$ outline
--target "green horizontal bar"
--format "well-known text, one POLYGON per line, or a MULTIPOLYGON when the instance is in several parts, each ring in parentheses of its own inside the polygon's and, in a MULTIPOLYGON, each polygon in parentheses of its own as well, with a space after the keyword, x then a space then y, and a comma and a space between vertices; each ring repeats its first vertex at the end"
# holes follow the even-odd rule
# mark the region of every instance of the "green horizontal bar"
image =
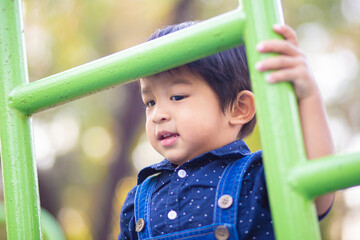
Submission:
POLYGON ((330 156, 306 162, 304 165, 296 166, 293 170, 289 172, 289 183, 297 190, 304 193, 310 198, 357 185, 360 185, 360 153, 355 153, 346 155, 330 156))
POLYGON ((128 49, 49 77, 24 85, 14 88, 10 95, 9 100, 11 106, 19 110, 25 114, 30 114, 67 102, 132 80, 164 71, 236 46, 242 43, 242 33, 245 23, 245 14, 239 9, 231 11, 200 23, 188 28, 155 40, 144 43, 128 49))

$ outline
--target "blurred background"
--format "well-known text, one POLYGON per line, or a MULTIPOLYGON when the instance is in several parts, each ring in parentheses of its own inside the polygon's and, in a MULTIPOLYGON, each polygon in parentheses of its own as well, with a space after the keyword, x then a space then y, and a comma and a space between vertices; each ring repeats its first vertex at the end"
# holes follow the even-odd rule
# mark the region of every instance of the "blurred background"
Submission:
MULTIPOLYGON (((151 149, 144 132, 144 109, 136 84, 131 83, 34 115, 34 133, 40 192, 41 205, 59 221, 65 233, 67 239, 105 240, 116 239, 119 232, 119 212, 127 193, 136 183, 136 174, 142 168, 154 162, 159 161, 163 158, 151 149)), ((204 20, 236 8, 238 4, 237 0, 64 0, 23 0, 23 8, 26 43, 30 81, 34 81, 144 42, 153 31, 162 26, 189 20, 204 20)), ((325 100, 337 154, 360 152, 360 77, 359 71, 360 45, 360 1, 352 0, 282 0, 286 23, 296 30, 301 48, 306 53, 325 100)), ((320 223, 324 240, 360 240, 360 187, 354 187, 337 193, 333 208, 329 216, 320 223)), ((257 130, 247 141, 252 150, 260 149, 257 130)), ((0 236, 4 237, 5 227, 0 226, 0 236)), ((0 189, 0 201, 2 197, 2 189, 0 189)))

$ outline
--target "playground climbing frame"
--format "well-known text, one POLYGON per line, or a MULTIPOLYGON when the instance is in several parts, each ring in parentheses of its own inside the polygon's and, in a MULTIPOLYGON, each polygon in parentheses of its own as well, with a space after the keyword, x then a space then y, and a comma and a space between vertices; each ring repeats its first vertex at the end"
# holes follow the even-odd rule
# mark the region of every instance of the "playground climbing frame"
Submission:
POLYGON ((342 156, 331 156, 313 161, 307 161, 302 138, 295 95, 290 83, 281 83, 274 85, 267 84, 264 79, 264 73, 257 72, 253 67, 256 62, 269 56, 255 51, 255 46, 258 42, 279 37, 272 30, 273 23, 283 23, 282 7, 279 0, 243 0, 237 9, 210 19, 188 28, 155 40, 147 42, 78 67, 29 83, 24 43, 24 28, 22 23, 21 4, 20 0, 0 0, 0 121, 1 153, 7 234, 8 240, 42 239, 39 196, 36 163, 33 152, 32 129, 31 120, 34 113, 41 111, 138 78, 151 75, 245 43, 248 56, 252 85, 256 98, 257 114, 264 157, 264 163, 276 238, 282 240, 321 239, 313 198, 319 195, 360 184, 360 153, 342 156))

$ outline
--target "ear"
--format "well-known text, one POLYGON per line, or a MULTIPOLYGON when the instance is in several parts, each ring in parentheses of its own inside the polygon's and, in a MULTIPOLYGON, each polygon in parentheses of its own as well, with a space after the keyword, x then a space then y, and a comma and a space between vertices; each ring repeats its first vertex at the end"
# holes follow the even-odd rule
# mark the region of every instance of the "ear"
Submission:
POLYGON ((254 117, 255 113, 255 107, 254 94, 250 91, 246 90, 242 90, 244 91, 239 92, 237 96, 236 100, 233 104, 230 115, 230 124, 235 125, 243 125, 247 123, 254 117))

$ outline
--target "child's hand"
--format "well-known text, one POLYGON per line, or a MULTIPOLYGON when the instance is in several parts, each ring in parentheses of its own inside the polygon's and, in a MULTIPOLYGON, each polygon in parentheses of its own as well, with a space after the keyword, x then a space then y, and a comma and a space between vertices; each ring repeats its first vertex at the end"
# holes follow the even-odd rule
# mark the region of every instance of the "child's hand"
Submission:
POLYGON ((277 33, 283 36, 285 40, 270 40, 262 42, 257 45, 257 50, 261 53, 278 53, 280 55, 258 62, 255 66, 256 69, 261 72, 272 70, 274 71, 266 75, 266 79, 269 83, 273 83, 285 81, 292 82, 298 101, 302 100, 316 93, 316 85, 307 63, 306 57, 298 47, 296 35, 294 31, 290 27, 281 25, 274 25, 273 29, 277 33))
MULTIPOLYGON (((333 154, 333 147, 331 135, 327 123, 325 110, 317 87, 308 67, 306 59, 303 53, 298 49, 296 36, 294 31, 290 27, 286 26, 274 25, 273 30, 283 36, 285 40, 271 40, 262 42, 257 45, 257 50, 261 53, 277 53, 281 55, 272 57, 265 60, 258 62, 255 67, 259 72, 274 70, 266 76, 266 80, 270 83, 287 81, 292 83, 299 103, 299 110, 307 157, 312 159, 333 154)), ((329 194, 316 198, 317 211, 319 216, 323 215, 330 207, 334 198, 334 194, 329 194)))

